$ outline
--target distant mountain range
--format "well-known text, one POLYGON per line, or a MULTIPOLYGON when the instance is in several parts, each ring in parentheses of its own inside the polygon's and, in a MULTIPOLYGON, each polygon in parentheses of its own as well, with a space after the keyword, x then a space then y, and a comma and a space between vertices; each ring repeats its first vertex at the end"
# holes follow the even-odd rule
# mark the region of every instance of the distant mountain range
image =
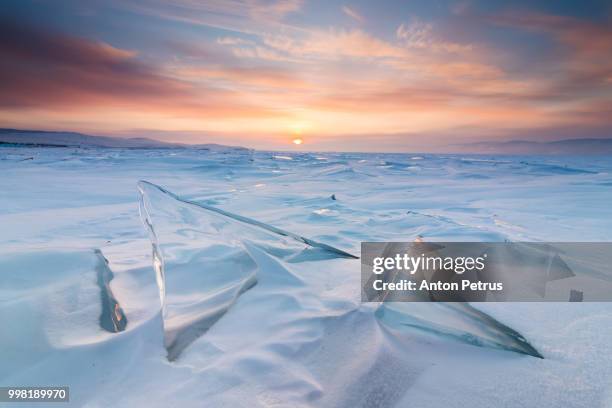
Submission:
MULTIPOLYGON (((199 144, 195 145, 165 142, 148 138, 123 138, 103 136, 95 136, 73 132, 9 129, 0 127, 0 146, 4 145, 38 147, 88 147, 144 149, 157 148, 179 149, 186 148, 212 150, 249 150, 243 147, 214 144, 199 144)), ((570 139, 548 142, 539 142, 520 140, 516 140, 500 142, 490 141, 462 144, 448 145, 448 152, 491 154, 506 154, 569 155, 573 154, 594 155, 612 155, 612 139, 596 138, 570 139)))
POLYGON ((228 149, 247 150, 243 147, 227 146, 216 144, 204 144, 192 145, 176 143, 169 143, 147 138, 120 138, 104 136, 95 136, 73 132, 64 132, 32 130, 25 130, 0 128, 0 145, 28 146, 29 147, 87 147, 148 149, 151 148, 169 148, 173 149, 182 148, 191 148, 207 150, 224 150, 228 149))
POLYGON ((553 155, 569 155, 574 154, 591 155, 595 154, 602 155, 612 155, 612 139, 594 138, 588 139, 570 139, 548 142, 538 142, 519 140, 500 142, 496 142, 490 141, 456 145, 461 152, 501 154, 530 154, 553 155))

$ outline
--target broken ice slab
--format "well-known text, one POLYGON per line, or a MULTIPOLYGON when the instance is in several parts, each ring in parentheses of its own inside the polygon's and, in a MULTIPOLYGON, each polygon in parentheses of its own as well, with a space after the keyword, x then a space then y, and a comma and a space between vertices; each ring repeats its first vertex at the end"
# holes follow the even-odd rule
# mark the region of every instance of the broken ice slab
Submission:
MULTIPOLYGON (((81 346, 88 348, 105 342, 128 326, 120 304, 112 291, 112 274, 101 251, 84 248, 46 246, 43 250, 31 248, 5 251, 0 255, 0 275, 2 279, 0 286, 0 379, 38 370, 41 361, 61 356, 81 346)), ((50 372, 58 372, 56 365, 50 372)))
POLYGON ((406 303, 392 302, 390 303, 382 303, 376 311, 376 315, 382 323, 389 327, 397 329, 415 329, 435 335, 454 339, 469 344, 482 347, 489 347, 516 352, 540 358, 544 358, 521 334, 467 303, 453 302, 425 303, 406 303))
POLYGON ((353 255, 341 250, 242 216, 230 213, 217 208, 185 200, 154 184, 141 180, 138 184, 141 217, 152 241, 153 261, 160 297, 164 328, 164 341, 169 360, 175 360, 185 348, 209 329, 231 307, 241 294, 253 287, 257 283, 258 258, 257 251, 262 251, 288 262, 309 261, 342 257, 357 258, 353 255))
POLYGON ((95 249, 94 252, 97 258, 96 270, 97 276, 97 282, 100 289, 100 293, 102 306, 102 311, 100 317, 100 326, 107 331, 114 333, 124 331, 127 325, 127 319, 119 303, 115 297, 109 283, 115 277, 108 265, 108 261, 99 249, 95 249))

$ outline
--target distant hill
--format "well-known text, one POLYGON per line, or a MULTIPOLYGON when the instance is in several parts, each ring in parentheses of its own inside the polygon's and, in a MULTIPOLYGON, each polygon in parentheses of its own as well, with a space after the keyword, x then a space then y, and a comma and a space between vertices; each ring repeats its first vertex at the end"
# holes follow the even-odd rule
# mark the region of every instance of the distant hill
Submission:
POLYGON ((0 145, 8 145, 35 147, 81 147, 116 148, 141 148, 145 149, 156 148, 190 148, 212 150, 237 149, 242 150, 247 148, 242 147, 228 146, 216 144, 205 144, 191 145, 176 143, 169 143, 147 138, 120 138, 104 136, 95 136, 73 132, 64 132, 32 130, 25 130, 0 128, 0 145))
POLYGON ((520 140, 501 142, 495 142, 489 141, 457 145, 462 152, 483 153, 508 154, 530 154, 553 155, 569 155, 573 154, 592 155, 612 155, 612 139, 594 138, 589 139, 570 139, 548 142, 537 142, 520 140))

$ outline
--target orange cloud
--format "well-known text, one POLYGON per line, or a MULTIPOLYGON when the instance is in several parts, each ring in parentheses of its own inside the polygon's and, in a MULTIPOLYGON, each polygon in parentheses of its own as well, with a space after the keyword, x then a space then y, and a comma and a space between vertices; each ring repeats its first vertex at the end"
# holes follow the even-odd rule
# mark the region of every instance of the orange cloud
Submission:
POLYGON ((222 81, 230 86, 239 85, 245 85, 268 88, 281 88, 285 89, 289 88, 300 89, 306 88, 308 84, 292 71, 268 67, 210 67, 188 66, 173 69, 172 74, 180 78, 192 80, 219 82, 222 81))
POLYGON ((269 35, 264 37, 264 44, 271 48, 294 57, 330 59, 335 60, 346 57, 363 58, 400 58, 406 55, 405 51, 396 45, 379 39, 361 30, 356 29, 350 30, 336 29, 332 28, 328 30, 313 30, 308 32, 305 39, 297 39, 282 35, 269 35))

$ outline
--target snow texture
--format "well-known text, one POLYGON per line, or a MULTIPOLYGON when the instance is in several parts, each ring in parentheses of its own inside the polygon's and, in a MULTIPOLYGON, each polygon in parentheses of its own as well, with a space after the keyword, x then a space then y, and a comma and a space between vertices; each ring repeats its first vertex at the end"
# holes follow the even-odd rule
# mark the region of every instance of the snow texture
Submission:
POLYGON ((446 310, 445 305, 380 305, 360 303, 359 261, 350 257, 330 256, 305 242, 220 214, 218 220, 170 196, 162 197, 150 214, 166 268, 167 313, 184 304, 187 321, 164 321, 151 251, 151 241, 139 218, 137 180, 147 180, 177 194, 182 200, 236 215, 357 255, 361 241, 411 241, 417 239, 447 241, 607 241, 611 240, 612 159, 604 157, 539 157, 316 153, 274 153, 241 151, 157 150, 1 147, 0 152, 0 308, 0 385, 70 385, 71 406, 104 406, 317 407, 606 406, 612 405, 612 378, 610 373, 612 306, 608 303, 488 303, 473 306, 522 335, 544 358, 508 351, 460 310, 446 310), (232 295, 220 302, 224 313, 169 360, 167 328, 186 328, 203 317, 197 301, 218 277, 232 295), (104 292, 113 298, 127 323, 122 331, 103 328, 104 292), (468 334, 497 343, 478 347, 468 334), (233 260, 232 277, 222 273, 233 260))

